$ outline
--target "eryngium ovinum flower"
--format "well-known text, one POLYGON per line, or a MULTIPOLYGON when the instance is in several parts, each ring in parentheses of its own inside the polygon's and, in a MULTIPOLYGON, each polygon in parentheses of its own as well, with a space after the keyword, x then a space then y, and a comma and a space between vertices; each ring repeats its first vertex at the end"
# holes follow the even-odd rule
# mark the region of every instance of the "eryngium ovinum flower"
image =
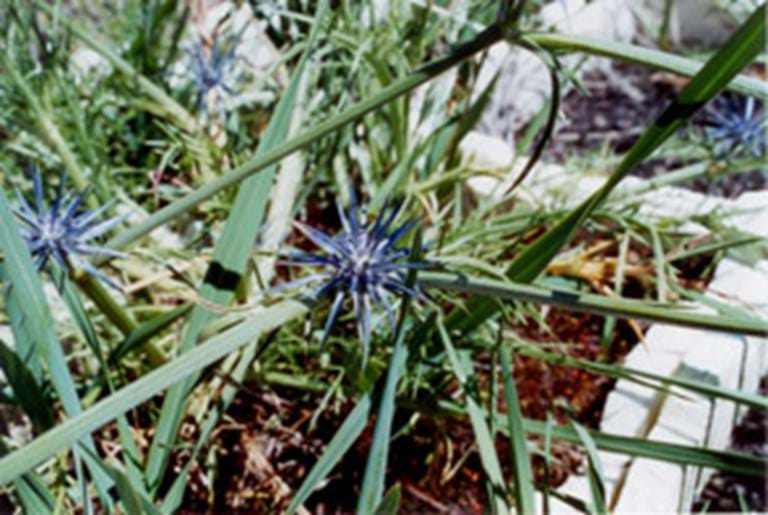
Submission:
POLYGON ((753 97, 722 96, 717 99, 714 107, 709 112, 707 118, 707 127, 705 131, 708 140, 712 143, 715 154, 720 158, 739 151, 746 151, 756 158, 761 157, 765 152, 767 123, 753 97))
POLYGON ((296 222, 296 228, 321 250, 323 254, 293 253, 280 263, 292 266, 307 266, 320 267, 320 271, 279 286, 277 290, 285 290, 301 286, 314 285, 313 297, 329 296, 333 299, 323 332, 322 343, 326 341, 343 305, 345 298, 350 298, 355 315, 358 334, 363 346, 363 367, 367 361, 372 328, 372 307, 385 309, 394 334, 396 320, 391 296, 400 295, 422 298, 417 285, 408 286, 406 281, 407 271, 411 269, 425 268, 428 264, 422 261, 409 261, 410 249, 399 246, 399 242, 419 223, 420 219, 412 219, 395 228, 393 224, 402 208, 402 201, 390 209, 386 202, 373 222, 369 223, 364 209, 359 214, 354 194, 351 193, 348 213, 337 203, 341 227, 337 234, 330 235, 312 227, 296 222))
POLYGON ((49 207, 45 201, 42 180, 39 172, 35 171, 33 175, 33 190, 34 198, 32 204, 16 189, 19 205, 14 211, 20 222, 20 231, 40 272, 52 258, 62 270, 68 270, 71 265, 83 270, 113 287, 120 289, 116 284, 90 264, 89 257, 97 255, 125 258, 125 254, 97 245, 96 240, 124 220, 127 215, 104 219, 103 216, 109 205, 90 211, 83 208, 83 201, 89 190, 86 189, 77 194, 64 192, 64 176, 60 180, 56 195, 49 207))
POLYGON ((198 102, 198 109, 203 115, 207 115, 211 106, 219 115, 223 114, 224 103, 227 97, 235 94, 235 84, 239 79, 237 71, 237 50, 240 39, 240 34, 227 37, 219 35, 214 38, 211 45, 207 46, 200 40, 196 41, 188 51, 189 65, 186 75, 190 81, 198 102))

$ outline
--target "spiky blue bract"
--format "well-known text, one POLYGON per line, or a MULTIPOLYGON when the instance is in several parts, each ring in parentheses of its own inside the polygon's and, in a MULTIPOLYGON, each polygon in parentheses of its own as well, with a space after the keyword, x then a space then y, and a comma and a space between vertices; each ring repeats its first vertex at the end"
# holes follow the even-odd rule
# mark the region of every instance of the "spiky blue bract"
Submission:
POLYGON ((88 192, 84 190, 77 194, 64 193, 64 177, 60 181, 56 195, 49 208, 45 201, 42 180, 39 172, 35 171, 33 175, 33 199, 31 203, 17 190, 19 205, 14 211, 20 222, 20 231, 35 261, 38 271, 42 270, 52 258, 62 270, 68 270, 72 265, 89 273, 113 287, 118 287, 114 282, 91 265, 88 258, 95 255, 102 255, 125 258, 125 254, 98 245, 95 241, 124 220, 127 215, 104 219, 103 216, 109 205, 90 211, 83 208, 83 201, 88 192))
POLYGON ((237 72, 237 51, 240 40, 240 35, 234 35, 229 37, 217 36, 208 49, 201 40, 196 41, 188 50, 189 67, 184 76, 190 80, 198 102, 198 109, 204 114, 208 114, 208 100, 212 92, 215 96, 215 106, 220 115, 223 108, 223 103, 228 96, 235 94, 235 84, 239 79, 237 72))
POLYGON ((720 96, 706 118, 708 126, 705 130, 706 137, 713 145, 715 153, 721 158, 737 152, 742 151, 748 152, 757 159, 765 154, 766 142, 766 136, 765 131, 768 126, 760 108, 753 97, 720 96))
POLYGON ((291 254, 282 263, 291 266, 309 266, 321 268, 318 272, 279 286, 280 291, 314 284, 312 295, 316 297, 327 296, 332 298, 331 308, 324 328, 322 342, 326 341, 343 305, 345 299, 351 299, 359 337, 363 345, 363 364, 367 361, 370 343, 372 307, 384 308, 394 332, 395 320, 392 297, 396 295, 404 295, 420 298, 418 284, 408 287, 406 280, 407 270, 429 266, 426 262, 409 261, 410 250, 399 245, 403 238, 419 223, 419 219, 413 219, 393 228, 394 223, 402 207, 402 202, 390 207, 387 201, 372 223, 368 222, 365 210, 359 213, 354 193, 351 193, 349 211, 337 204, 341 226, 337 234, 331 235, 307 225, 296 223, 296 228, 321 250, 322 254, 302 253, 291 254))

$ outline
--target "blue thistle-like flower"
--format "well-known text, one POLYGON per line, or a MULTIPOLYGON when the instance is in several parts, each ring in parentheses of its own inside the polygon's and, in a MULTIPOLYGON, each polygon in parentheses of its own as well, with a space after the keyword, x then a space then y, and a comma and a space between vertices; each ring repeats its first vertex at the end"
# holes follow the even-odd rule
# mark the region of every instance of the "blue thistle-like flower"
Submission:
POLYGON ((113 287, 120 289, 116 284, 90 264, 88 256, 101 255, 116 257, 126 257, 123 253, 97 245, 93 242, 125 219, 127 215, 106 219, 101 219, 109 205, 90 211, 83 209, 82 203, 89 190, 84 190, 78 194, 64 193, 64 177, 60 182, 56 196, 48 209, 44 198, 42 180, 39 172, 35 171, 33 177, 34 206, 17 190, 19 206, 13 210, 21 222, 20 231, 40 272, 52 258, 63 270, 68 269, 70 263, 82 269, 113 287))
POLYGON ((359 214, 355 197, 352 192, 348 213, 337 203, 342 229, 334 236, 300 223, 295 223, 297 229, 325 253, 323 254, 297 253, 288 255, 289 259, 281 262, 290 266, 311 266, 324 267, 322 271, 279 286, 279 290, 320 283, 313 291, 313 297, 331 296, 333 300, 324 328, 322 342, 326 341, 339 313, 345 298, 351 298, 359 337, 363 344, 363 363, 367 361, 370 340, 372 305, 386 310, 393 332, 395 328, 395 315, 390 296, 399 294, 418 298, 422 298, 417 285, 409 287, 406 282, 406 272, 410 269, 424 268, 429 265, 425 262, 408 261, 410 249, 398 247, 398 242, 419 223, 420 219, 413 219, 394 229, 391 228, 402 207, 400 202, 389 210, 386 202, 372 223, 367 223, 365 210, 359 214))
POLYGON ((704 130, 708 140, 712 143, 716 155, 721 156, 740 150, 748 151, 755 159, 765 154, 766 140, 766 121, 763 116, 753 97, 731 97, 723 96, 717 100, 714 108, 709 111, 707 118, 708 127, 704 130))
POLYGON ((227 39, 218 37, 214 40, 209 52, 205 47, 202 41, 197 41, 188 51, 190 66, 185 75, 190 79, 198 99, 198 110, 207 115, 208 107, 208 99, 211 92, 215 92, 217 109, 221 110, 225 98, 235 93, 233 82, 238 80, 235 69, 238 58, 236 54, 241 36, 237 35, 227 39))

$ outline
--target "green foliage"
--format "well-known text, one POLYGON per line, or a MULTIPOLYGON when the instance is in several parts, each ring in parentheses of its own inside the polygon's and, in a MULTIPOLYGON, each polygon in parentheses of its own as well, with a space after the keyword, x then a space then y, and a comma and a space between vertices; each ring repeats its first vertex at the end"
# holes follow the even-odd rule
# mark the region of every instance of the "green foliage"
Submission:
MULTIPOLYGON (((767 337, 767 320, 679 285, 675 275, 684 264, 734 254, 765 257, 765 242, 707 219, 713 237, 703 243, 684 231, 686 220, 641 220, 634 193, 615 194, 616 185, 655 155, 685 163, 677 172, 649 182, 647 188, 691 180, 726 165, 677 132, 724 88, 768 100, 768 86, 744 73, 765 49, 765 5, 757 9, 721 48, 703 61, 665 51, 550 32, 538 25, 541 2, 511 2, 499 16, 490 2, 453 2, 451 12, 429 2, 398 0, 379 11, 369 2, 275 2, 275 13, 252 1, 260 47, 272 60, 251 78, 253 90, 216 116, 204 116, 187 90, 170 77, 210 13, 172 0, 135 0, 120 11, 100 2, 9 1, 0 7, 0 246, 0 329, 7 325, 13 337, 0 341, 0 401, 30 420, 34 438, 22 445, 0 436, 0 492, 28 512, 81 511, 172 513, 194 502, 222 502, 219 439, 231 416, 262 395, 292 397, 285 407, 306 406, 287 432, 309 432, 333 419, 314 460, 262 510, 303 511, 353 450, 366 457, 357 482, 346 487, 359 513, 396 513, 412 494, 393 468, 393 448, 425 419, 442 428, 459 423, 470 437, 470 454, 477 454, 488 511, 535 513, 535 489, 545 489, 545 503, 562 494, 538 481, 530 459, 542 454, 548 471, 554 464, 553 441, 585 448, 592 498, 571 501, 598 514, 606 510, 606 490, 598 450, 750 475, 761 473, 766 461, 747 455, 595 431, 552 411, 545 422, 524 417, 526 401, 516 383, 517 358, 633 381, 649 388, 765 408, 765 398, 690 377, 663 377, 615 363, 619 320, 640 320, 767 337), (402 218, 421 217, 412 252, 430 261, 433 269, 412 271, 426 298, 397 298, 397 329, 389 331, 385 313, 376 312, 370 357, 361 368, 361 351, 346 304, 337 329, 324 347, 316 345, 329 303, 305 290, 299 302, 275 287, 288 279, 278 260, 306 246, 290 232, 291 220, 300 219, 331 233, 337 225, 333 197, 348 205, 350 184, 364 199, 371 218, 384 212, 387 201, 403 201, 402 218), (572 210, 528 201, 514 189, 538 170, 547 146, 555 140, 561 101, 574 86, 573 70, 559 58, 574 53, 645 65, 691 79, 623 156, 597 152, 566 161, 576 171, 613 170, 602 188, 572 210), (503 40, 537 54, 551 75, 551 98, 519 143, 522 157, 509 195, 477 200, 466 185, 479 175, 507 175, 511 170, 474 170, 460 144, 479 125, 504 77, 497 76, 480 92, 482 55, 503 40), (35 267, 8 193, 28 191, 27 166, 39 167, 51 188, 87 188, 87 205, 132 216, 106 239, 109 247, 129 252, 126 258, 92 260, 125 291, 109 289, 81 270, 35 267), (588 361, 557 352, 558 344, 528 341, 513 330, 538 325, 539 335, 555 334, 541 306, 605 317, 601 358, 588 361), (617 244, 617 266, 597 282, 613 285, 613 297, 592 290, 595 283, 578 261, 592 241, 617 244), (622 285, 631 272, 630 256, 639 249, 647 275, 642 293, 624 299, 622 285), (710 307, 716 314, 702 314, 671 300, 680 296, 710 307), (571 274, 549 273, 562 263, 576 263, 571 274)), ((255 431, 267 433, 295 413, 275 412, 255 431)), ((225 4, 216 31, 244 16, 225 4)), ((754 169, 756 160, 734 157, 729 171, 754 169)))

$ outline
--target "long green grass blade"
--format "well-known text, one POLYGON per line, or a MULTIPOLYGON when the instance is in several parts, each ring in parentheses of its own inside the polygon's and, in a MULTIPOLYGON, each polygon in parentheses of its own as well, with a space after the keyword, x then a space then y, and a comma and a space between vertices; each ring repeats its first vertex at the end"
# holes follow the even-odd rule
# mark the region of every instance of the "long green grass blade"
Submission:
POLYGON ((401 322, 400 328, 396 337, 392 356, 387 373, 386 381, 379 405, 371 447, 369 453, 357 508, 358 513, 372 514, 382 501, 384 493, 386 470, 392 426, 396 406, 395 402, 397 386, 404 372, 408 353, 408 349, 404 341, 406 332, 401 322))
POLYGON ((360 397, 354 408, 348 415, 325 449, 321 457, 312 468, 293 497, 287 509, 287 513, 292 514, 304 503, 350 448, 365 428, 372 408, 373 400, 373 394, 371 390, 360 397))
MULTIPOLYGON (((258 175, 249 178, 242 183, 219 240, 216 244, 212 262, 209 266, 199 293, 201 297, 214 304, 227 305, 232 302, 236 288, 246 269, 247 262, 261 227, 277 166, 275 162, 258 175)), ((152 442, 147 461, 146 478, 152 492, 156 493, 161 483, 186 404, 189 391, 197 379, 194 375, 170 389, 163 404, 155 437, 152 442)), ((285 140, 305 67, 318 36, 322 18, 326 14, 327 0, 318 4, 316 18, 307 48, 275 110, 256 151, 256 157, 268 153, 285 140)), ((183 353, 194 347, 202 331, 217 315, 201 305, 194 307, 186 326, 179 350, 183 353)))
MULTIPOLYGON (((22 318, 13 327, 25 327, 23 334, 15 334, 15 339, 30 338, 46 365, 52 382, 67 414, 71 417, 77 416, 82 410, 74 382, 69 370, 66 357, 58 339, 53 318, 51 314, 34 264, 26 244, 22 238, 4 192, 0 189, 0 248, 5 256, 4 273, 8 284, 7 295, 13 297, 19 308, 17 315, 22 318)), ((100 470, 92 470, 99 494, 109 512, 112 507, 110 498, 107 492, 112 482, 100 470)), ((84 435, 84 446, 92 450, 96 448, 90 435, 84 435)))
MULTIPOLYGON (((762 477, 768 464, 768 459, 756 457, 751 455, 683 445, 635 437, 631 437, 587 430, 598 449, 608 452, 678 464, 697 466, 756 477, 762 477)), ((537 436, 545 436, 548 431, 552 439, 578 444, 582 443, 581 439, 572 427, 565 425, 553 425, 548 430, 546 421, 524 419, 525 432, 537 436)), ((427 413, 454 418, 465 418, 465 409, 452 401, 440 401, 435 405, 425 406, 403 399, 403 404, 427 413)), ((508 428, 503 414, 498 414, 496 427, 508 437, 508 428)))
POLYGON ((533 475, 528 451, 523 419, 516 387, 512 374, 512 365, 508 350, 499 348, 507 412, 507 421, 508 433, 511 445, 510 449, 513 468, 513 480, 515 488, 515 502, 517 513, 524 515, 535 513, 533 481, 533 475))
POLYGON ((495 445, 494 439, 491 433, 483 410, 479 400, 476 384, 477 382, 471 361, 466 351, 457 352, 443 323, 438 321, 438 330, 455 375, 458 380, 465 398, 466 410, 471 422, 482 465, 489 483, 494 513, 506 513, 510 510, 507 503, 506 486, 495 445))
POLYGON ((233 328, 218 335, 201 345, 156 369, 96 403, 80 414, 68 419, 23 447, 0 459, 0 485, 5 485, 38 464, 70 446, 105 424, 188 376, 214 363, 230 353, 252 342, 265 332, 277 328, 307 313, 307 305, 294 301, 284 301, 264 309, 233 328))
POLYGON ((665 385, 674 386, 712 398, 719 398, 762 409, 768 409, 768 398, 755 393, 739 391, 700 381, 673 376, 662 376, 634 368, 610 364, 587 361, 560 354, 545 351, 533 344, 526 344, 515 346, 517 352, 549 363, 576 368, 605 375, 612 378, 634 380, 638 378, 646 379, 659 383, 659 388, 665 385))
MULTIPOLYGON (((605 40, 577 34, 547 33, 528 33, 523 37, 541 48, 556 52, 570 53, 575 52, 601 56, 628 63, 644 65, 681 75, 691 77, 699 73, 705 64, 696 60, 659 50, 621 42, 605 40)), ((768 85, 762 80, 744 75, 737 77, 725 87, 730 90, 747 95, 755 96, 764 100, 768 99, 768 85)))
MULTIPOLYGON (((768 465, 768 461, 753 456, 725 451, 719 451, 652 440, 610 434, 590 430, 589 433, 596 446, 603 451, 638 457, 643 457, 677 464, 698 466, 753 476, 761 476, 768 465)), ((558 440, 574 443, 580 443, 581 439, 571 427, 559 425, 552 428, 552 438, 558 440)), ((544 422, 525 419, 526 432, 543 436, 546 430, 546 426, 544 422)))
POLYGON ((435 288, 467 293, 489 298, 532 302, 561 307, 576 311, 619 316, 627 318, 659 322, 688 327, 693 327, 760 336, 768 335, 768 321, 754 318, 702 314, 679 308, 674 308, 671 304, 645 302, 556 289, 498 280, 476 278, 461 274, 451 274, 427 272, 420 272, 419 277, 420 283, 427 288, 435 288))
POLYGON ((571 424, 586 450, 588 459, 588 474, 592 498, 592 502, 589 506, 590 512, 596 514, 608 513, 605 502, 605 481, 601 463, 598 451, 594 441, 587 430, 579 423, 572 421, 571 424))

